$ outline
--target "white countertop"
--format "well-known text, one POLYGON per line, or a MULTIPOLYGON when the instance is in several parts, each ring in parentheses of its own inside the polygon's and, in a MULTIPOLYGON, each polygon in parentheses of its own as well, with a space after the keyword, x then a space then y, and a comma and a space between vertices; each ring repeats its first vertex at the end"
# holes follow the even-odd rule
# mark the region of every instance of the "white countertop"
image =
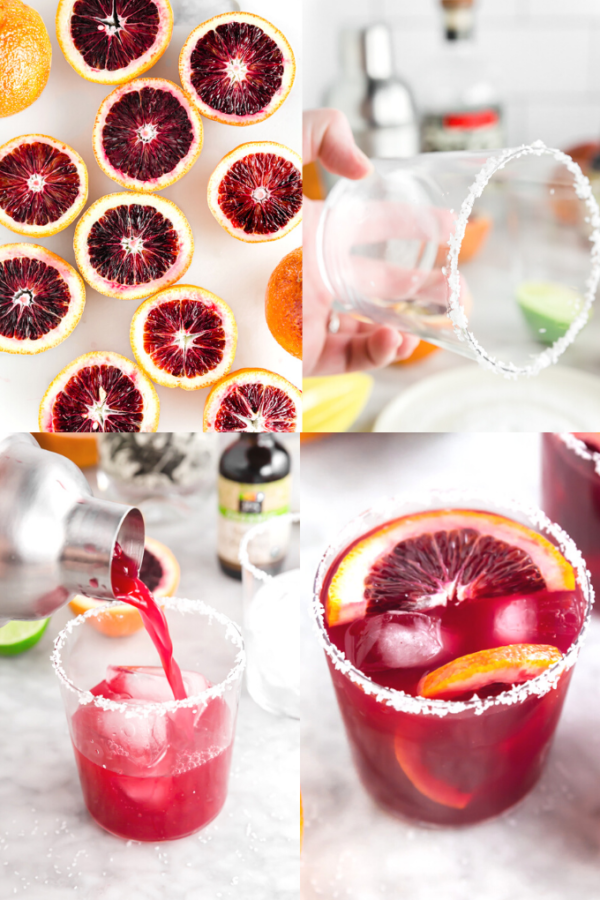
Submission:
MULTIPOLYGON (((242 689, 227 802, 217 819, 197 835, 171 842, 146 844, 123 841, 103 831, 91 819, 84 805, 57 681, 49 660, 53 639, 71 613, 63 609, 53 617, 40 643, 24 655, 0 660, 0 900, 21 896, 35 900, 60 900, 77 896, 97 900, 267 900, 291 900, 298 897, 298 815, 299 741, 297 721, 276 717, 260 709, 242 689)), ((213 492, 199 501, 193 515, 185 520, 148 528, 148 532, 171 547, 180 562, 182 573, 178 596, 204 599, 241 624, 242 585, 219 572, 215 553, 216 497, 213 492)))
MULTIPOLYGON (((302 789, 305 825, 301 872, 302 900, 383 900, 533 900, 596 900, 600 895, 600 720, 597 697, 600 680, 600 616, 596 616, 576 668, 551 754, 540 782, 518 807, 487 823, 459 829, 430 829, 398 820, 379 809, 362 788, 354 768, 324 657, 305 609, 302 627, 303 703, 302 714, 302 789)), ((302 474, 303 575, 307 605, 319 558, 342 526, 380 497, 428 486, 478 486, 531 501, 538 501, 538 434, 486 435, 376 435, 339 435, 302 447, 302 474)))

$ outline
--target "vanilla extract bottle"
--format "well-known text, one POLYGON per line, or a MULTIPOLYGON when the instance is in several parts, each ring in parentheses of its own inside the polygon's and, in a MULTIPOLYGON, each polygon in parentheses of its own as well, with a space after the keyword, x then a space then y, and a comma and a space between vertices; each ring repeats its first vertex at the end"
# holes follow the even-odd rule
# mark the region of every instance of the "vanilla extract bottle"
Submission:
POLYGON ((289 523, 284 527, 277 519, 290 510, 291 484, 291 461, 287 450, 268 433, 254 435, 243 434, 223 452, 219 463, 217 553, 220 566, 223 572, 232 578, 241 579, 241 567, 238 556, 241 540, 248 530, 260 522, 270 522, 258 540, 253 542, 254 563, 276 574, 285 556, 289 541, 289 523))

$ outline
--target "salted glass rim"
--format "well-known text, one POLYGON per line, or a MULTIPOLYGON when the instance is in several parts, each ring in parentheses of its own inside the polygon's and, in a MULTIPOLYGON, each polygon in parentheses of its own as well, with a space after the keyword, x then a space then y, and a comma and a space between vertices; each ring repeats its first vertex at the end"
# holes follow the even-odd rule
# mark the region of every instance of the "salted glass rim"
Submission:
MULTIPOLYGON (((238 556, 241 566, 253 575, 256 579, 267 583, 272 580, 274 576, 251 563, 248 552, 248 545, 253 538, 270 527, 274 519, 271 517, 253 526, 249 531, 245 533, 241 541, 238 556)), ((300 512, 290 512, 276 517, 276 522, 288 521, 292 524, 298 524, 300 521, 300 512)))
POLYGON ((568 450, 572 451, 575 455, 584 460, 593 462, 596 474, 600 475, 600 452, 590 449, 587 444, 573 433, 568 432, 554 434, 554 436, 562 442, 568 450))
POLYGON ((241 630, 230 618, 202 601, 183 598, 169 597, 160 599, 161 607, 174 610, 182 613, 201 614, 222 624, 225 630, 223 637, 237 649, 237 653, 228 673, 225 678, 198 694, 190 696, 183 700, 177 700, 137 703, 133 701, 117 701, 94 695, 89 691, 78 687, 68 676, 63 666, 61 654, 72 633, 88 619, 106 612, 106 605, 91 609, 69 621, 56 637, 51 658, 52 664, 62 686, 77 696, 80 705, 92 705, 107 711, 124 713, 125 717, 140 716, 145 718, 154 715, 166 715, 179 709, 192 707, 221 696, 240 679, 246 664, 246 654, 241 630))
POLYGON ((513 499, 471 490, 453 488, 389 497, 375 504, 347 523, 327 548, 320 561, 315 578, 311 606, 313 621, 320 642, 333 666, 367 694, 395 710, 415 714, 435 715, 439 717, 471 711, 478 715, 493 707, 508 706, 523 702, 531 696, 542 697, 556 686, 561 675, 573 667, 588 629, 594 601, 594 593, 583 557, 573 541, 560 526, 550 520, 537 506, 513 499), (527 517, 528 526, 553 537, 565 558, 572 564, 587 606, 583 623, 578 636, 566 653, 555 663, 539 675, 523 683, 512 686, 493 697, 481 698, 475 696, 465 701, 433 699, 410 695, 403 691, 379 685, 350 662, 344 653, 332 643, 326 631, 321 593, 324 581, 334 560, 354 541, 375 527, 372 522, 361 531, 357 527, 374 514, 383 516, 377 522, 381 525, 403 515, 439 509, 468 509, 485 512, 493 511, 493 506, 502 509, 502 514, 508 517, 510 513, 527 517), (436 505, 429 505, 428 501, 434 499, 436 505), (398 507, 406 507, 403 512, 398 512, 398 507), (467 497, 471 505, 464 505, 467 497))

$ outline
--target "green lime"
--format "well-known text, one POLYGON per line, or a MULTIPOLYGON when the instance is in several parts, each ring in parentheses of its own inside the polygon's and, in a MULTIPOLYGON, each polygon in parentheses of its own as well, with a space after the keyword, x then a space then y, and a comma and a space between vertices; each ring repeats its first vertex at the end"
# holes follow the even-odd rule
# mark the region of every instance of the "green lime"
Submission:
POLYGON ((528 324, 532 330, 537 340, 547 344, 552 344, 565 334, 571 324, 581 311, 583 307, 584 301, 580 294, 563 285, 546 282, 537 282, 531 281, 522 283, 516 290, 517 300, 528 324))
POLYGON ((49 618, 32 621, 20 621, 16 620, 8 622, 7 624, 0 628, 0 655, 10 656, 24 652, 34 646, 41 638, 50 620, 49 618))

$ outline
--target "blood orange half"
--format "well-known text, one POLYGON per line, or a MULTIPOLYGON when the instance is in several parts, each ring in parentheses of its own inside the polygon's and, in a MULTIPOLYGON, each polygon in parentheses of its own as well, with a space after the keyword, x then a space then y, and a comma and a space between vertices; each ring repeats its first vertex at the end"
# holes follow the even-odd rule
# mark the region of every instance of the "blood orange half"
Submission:
POLYGON ((72 148, 52 137, 36 134, 30 134, 17 137, 0 147, 0 223, 18 234, 40 237, 54 235, 72 223, 82 210, 87 200, 88 186, 88 174, 84 161, 72 148))
POLYGON ((223 378, 212 389, 206 401, 204 413, 204 432, 292 432, 301 431, 301 392, 283 377, 264 369, 247 368, 238 370, 223 378))
POLYGON ((170 81, 160 78, 142 78, 118 88, 106 97, 99 109, 93 131, 93 146, 96 159, 101 169, 112 179, 122 186, 133 190, 150 191, 160 190, 172 184, 184 175, 196 161, 201 151, 203 140, 203 130, 201 118, 182 90, 170 81))
POLYGON ((133 316, 130 334, 132 348, 138 363, 155 382, 166 387, 178 387, 193 391, 213 384, 231 370, 237 343, 237 329, 233 313, 224 301, 204 289, 189 285, 176 285, 144 301, 133 316))
POLYGON ((0 351, 19 354, 36 354, 54 347, 68 337, 80 320, 85 304, 85 286, 78 272, 58 256, 43 247, 27 243, 0 245, 0 351))
POLYGON ((225 124, 248 125, 263 121, 279 108, 290 92, 295 76, 295 59, 289 43, 280 31, 267 20, 246 12, 233 12, 216 16, 198 26, 189 36, 181 52, 179 66, 181 82, 202 115, 225 124))
POLYGON ((293 150, 273 142, 242 144, 224 157, 211 175, 208 186, 208 203, 211 211, 221 226, 233 236, 245 242, 263 242, 278 239, 289 233, 302 219, 302 179, 300 158, 293 150))
POLYGON ((502 516, 467 510, 436 510, 397 519, 368 534, 352 546, 339 562, 329 585, 326 601, 326 613, 329 626, 350 621, 374 611, 383 612, 389 609, 419 610, 478 597, 500 597, 522 591, 572 591, 575 586, 574 570, 556 547, 544 537, 523 525, 502 516))
POLYGON ((188 221, 176 205, 163 197, 131 192, 111 194, 99 199, 88 208, 77 224, 74 237, 74 247, 77 264, 87 283, 101 294, 124 299, 140 299, 174 283, 188 270, 193 254, 193 237, 188 221))
POLYGON ((162 56, 168 45, 172 34, 173 14, 168 0, 60 0, 56 17, 56 28, 58 41, 66 59, 79 75, 90 81, 105 84, 124 84, 146 71, 162 56))
POLYGON ((41 402, 39 414, 39 427, 41 432, 153 432, 157 430, 159 415, 159 400, 153 385, 144 373, 130 360, 113 352, 92 352, 79 357, 63 369, 49 387, 41 402))

